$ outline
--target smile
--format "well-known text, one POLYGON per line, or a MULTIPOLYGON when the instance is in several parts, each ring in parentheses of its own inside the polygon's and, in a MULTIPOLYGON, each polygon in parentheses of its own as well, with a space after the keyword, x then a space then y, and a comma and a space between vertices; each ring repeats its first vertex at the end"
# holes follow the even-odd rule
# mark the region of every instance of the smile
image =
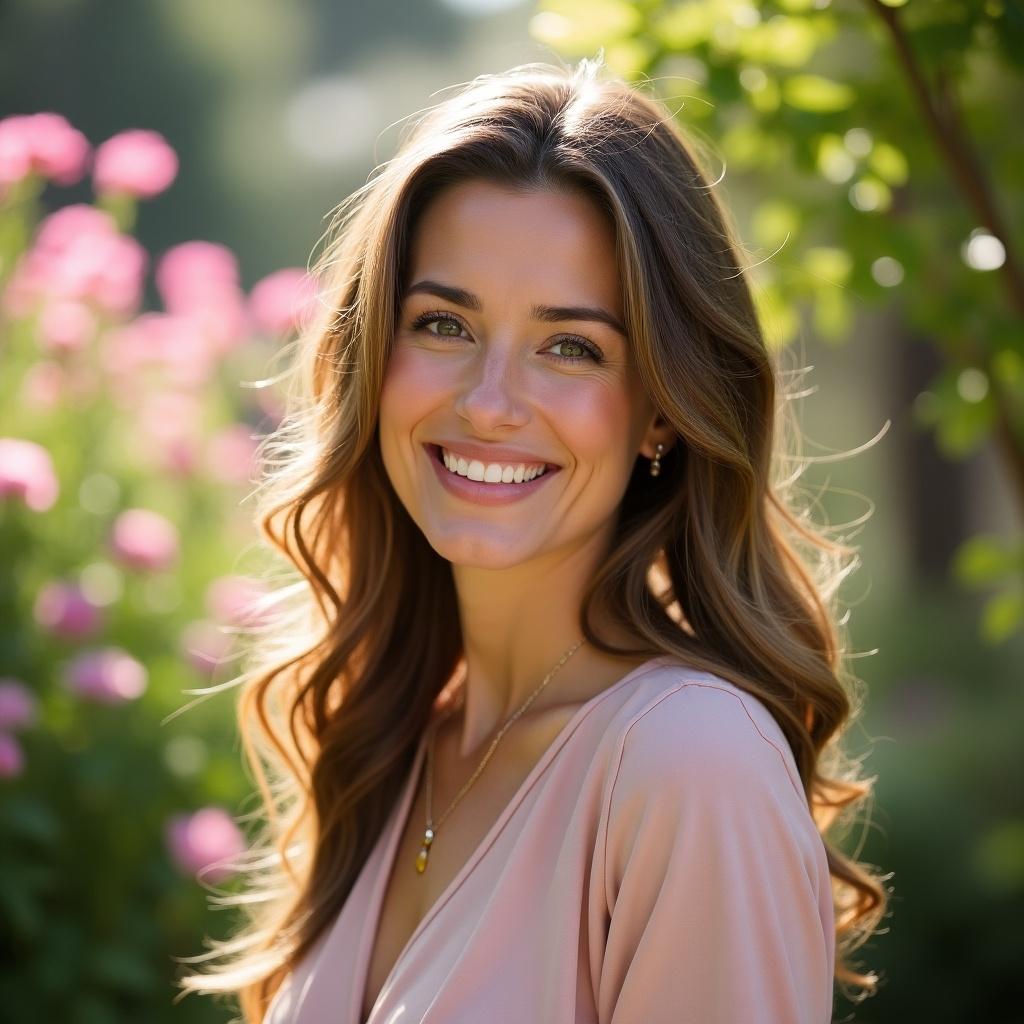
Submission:
POLYGON ((550 478, 558 472, 558 468, 544 463, 485 463, 460 456, 435 444, 426 444, 424 448, 440 482, 448 492, 466 500, 485 505, 501 505, 520 500, 532 494, 550 478))

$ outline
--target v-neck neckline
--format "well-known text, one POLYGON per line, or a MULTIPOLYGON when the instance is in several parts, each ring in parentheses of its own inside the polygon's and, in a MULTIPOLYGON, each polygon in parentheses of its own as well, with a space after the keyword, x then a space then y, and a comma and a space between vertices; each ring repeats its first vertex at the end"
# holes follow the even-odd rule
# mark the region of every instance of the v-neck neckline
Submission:
POLYGON ((365 919, 367 927, 362 928, 354 970, 350 1011, 347 1018, 353 1024, 368 1024, 381 995, 389 988, 398 970, 414 945, 489 849, 529 791, 587 714, 603 700, 655 664, 672 660, 668 655, 657 655, 638 665, 624 676, 581 704, 571 718, 546 748, 472 853, 424 915, 396 958, 376 997, 367 1022, 361 1020, 362 1005, 366 992, 372 949, 379 928, 385 887, 392 872, 400 838, 408 819, 424 759, 429 728, 422 734, 396 813, 387 826, 390 832, 372 883, 373 887, 365 919))

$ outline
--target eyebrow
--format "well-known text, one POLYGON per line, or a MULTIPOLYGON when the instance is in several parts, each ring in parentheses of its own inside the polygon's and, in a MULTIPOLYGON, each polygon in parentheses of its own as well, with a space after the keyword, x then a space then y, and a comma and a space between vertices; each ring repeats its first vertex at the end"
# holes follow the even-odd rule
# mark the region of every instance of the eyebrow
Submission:
MULTIPOLYGON (((628 338, 626 328, 617 317, 602 308, 585 306, 560 306, 534 305, 531 309, 531 317, 536 320, 551 323, 576 320, 597 322, 605 324, 621 334, 624 338, 628 338)), ((430 294, 476 312, 482 311, 483 306, 479 297, 464 289, 429 280, 421 280, 411 285, 405 292, 405 298, 415 294, 430 294)))

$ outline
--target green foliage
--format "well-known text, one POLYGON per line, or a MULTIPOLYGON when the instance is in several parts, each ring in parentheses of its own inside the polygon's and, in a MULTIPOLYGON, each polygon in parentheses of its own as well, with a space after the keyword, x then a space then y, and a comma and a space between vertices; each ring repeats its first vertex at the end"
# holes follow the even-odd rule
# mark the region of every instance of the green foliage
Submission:
POLYGON ((989 598, 983 607, 982 624, 983 634, 994 643, 1007 639, 1024 626, 1024 542, 1010 543, 1000 537, 979 535, 965 542, 957 552, 953 568, 961 582, 970 587, 986 587, 1000 583, 1005 587, 989 598))

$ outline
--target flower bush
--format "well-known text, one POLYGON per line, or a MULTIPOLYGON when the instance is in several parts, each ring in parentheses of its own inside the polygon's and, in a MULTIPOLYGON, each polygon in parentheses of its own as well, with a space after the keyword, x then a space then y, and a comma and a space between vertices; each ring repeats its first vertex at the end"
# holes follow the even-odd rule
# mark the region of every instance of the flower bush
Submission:
POLYGON ((248 792, 231 709, 224 701, 188 699, 215 695, 217 676, 234 657, 234 636, 260 623, 260 576, 239 571, 238 554, 254 536, 239 510, 240 496, 258 478, 257 445, 281 413, 273 389, 238 388, 239 381, 256 376, 315 301, 312 281, 300 268, 283 268, 244 291, 233 252, 213 240, 187 240, 153 259, 131 233, 140 206, 173 186, 178 156, 158 132, 124 131, 95 148, 58 113, 37 113, 0 119, 0 1000, 5 1021, 227 1020, 224 1007, 173 1003, 179 962, 229 923, 211 919, 205 886, 231 886, 232 866, 248 849, 238 807, 248 792), (91 174, 95 201, 62 205, 50 198, 91 174), (147 274, 152 272, 163 309, 142 309, 147 274))

